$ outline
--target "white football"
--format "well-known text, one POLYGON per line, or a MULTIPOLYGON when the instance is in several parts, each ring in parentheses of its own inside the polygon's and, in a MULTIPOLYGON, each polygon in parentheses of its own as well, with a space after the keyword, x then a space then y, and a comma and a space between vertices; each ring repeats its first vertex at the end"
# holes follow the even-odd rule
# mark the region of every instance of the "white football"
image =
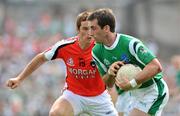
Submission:
MULTIPOLYGON (((129 81, 133 79, 136 75, 138 73, 141 71, 142 71, 141 68, 135 65, 131 64, 126 64, 122 66, 118 71, 116 77, 119 81, 122 81, 122 77, 127 77, 127 78, 129 81)), ((138 86, 134 88, 139 88, 141 85, 142 84, 138 85, 136 85, 138 86)))

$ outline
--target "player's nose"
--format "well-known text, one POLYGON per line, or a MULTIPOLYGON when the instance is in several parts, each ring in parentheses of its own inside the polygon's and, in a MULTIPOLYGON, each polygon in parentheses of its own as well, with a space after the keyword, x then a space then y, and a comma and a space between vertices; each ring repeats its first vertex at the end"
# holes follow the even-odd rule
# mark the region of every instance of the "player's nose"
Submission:
POLYGON ((89 29, 88 32, 88 36, 89 36, 93 37, 93 33, 92 29, 89 29))

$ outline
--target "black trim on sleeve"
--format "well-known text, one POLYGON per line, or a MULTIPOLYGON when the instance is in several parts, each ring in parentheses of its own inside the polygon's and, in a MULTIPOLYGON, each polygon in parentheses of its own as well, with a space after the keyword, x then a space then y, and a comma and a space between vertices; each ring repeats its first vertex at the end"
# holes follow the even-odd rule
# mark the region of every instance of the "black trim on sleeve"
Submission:
POLYGON ((71 44, 74 44, 74 42, 72 43, 67 43, 62 45, 57 48, 52 58, 50 59, 52 60, 56 59, 58 54, 58 51, 59 49, 71 44))
POLYGON ((136 47, 139 42, 136 41, 135 43, 134 41, 133 48, 136 54, 136 47))

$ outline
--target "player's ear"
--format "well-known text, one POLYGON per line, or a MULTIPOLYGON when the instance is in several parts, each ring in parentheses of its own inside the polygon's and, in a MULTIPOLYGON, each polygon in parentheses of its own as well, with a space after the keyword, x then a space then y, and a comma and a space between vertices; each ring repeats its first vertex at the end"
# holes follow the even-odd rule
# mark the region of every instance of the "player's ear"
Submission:
POLYGON ((105 25, 103 28, 104 31, 109 32, 110 30, 110 26, 109 25, 105 25))

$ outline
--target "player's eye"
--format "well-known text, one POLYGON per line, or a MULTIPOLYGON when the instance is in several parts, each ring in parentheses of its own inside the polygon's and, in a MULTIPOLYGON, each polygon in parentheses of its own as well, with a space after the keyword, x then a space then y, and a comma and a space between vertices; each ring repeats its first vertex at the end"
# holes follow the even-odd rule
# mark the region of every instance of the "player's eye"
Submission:
POLYGON ((86 31, 88 30, 88 27, 83 27, 82 29, 86 31))
POLYGON ((91 28, 93 31, 97 29, 96 28, 95 26, 91 26, 91 28))

